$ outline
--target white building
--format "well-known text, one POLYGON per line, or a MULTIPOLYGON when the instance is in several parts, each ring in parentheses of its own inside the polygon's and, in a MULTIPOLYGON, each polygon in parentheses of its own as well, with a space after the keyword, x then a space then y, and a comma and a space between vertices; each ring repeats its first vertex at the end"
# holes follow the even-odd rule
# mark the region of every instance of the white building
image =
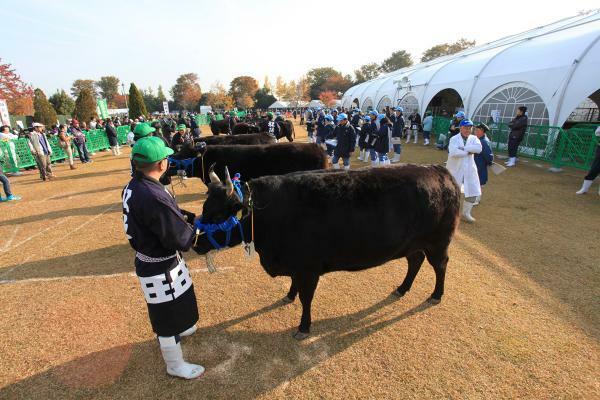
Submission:
POLYGON ((463 109, 471 119, 488 122, 492 116, 505 123, 514 116, 517 106, 527 105, 530 124, 561 126, 578 105, 588 99, 600 106, 600 9, 589 14, 568 18, 518 34, 510 36, 451 55, 442 57, 389 73, 355 86, 346 91, 342 99, 342 106, 347 107, 359 106, 363 111, 371 107, 380 111, 387 106, 401 105, 406 112, 431 110, 438 115, 444 111, 450 114, 463 109))

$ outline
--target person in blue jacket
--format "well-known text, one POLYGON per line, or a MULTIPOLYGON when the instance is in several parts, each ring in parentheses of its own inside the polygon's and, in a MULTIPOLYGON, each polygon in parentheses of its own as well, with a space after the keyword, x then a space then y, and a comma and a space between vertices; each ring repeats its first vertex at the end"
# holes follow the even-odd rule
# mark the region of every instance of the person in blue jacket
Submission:
POLYGON ((333 150, 333 157, 332 162, 334 170, 340 168, 338 163, 340 158, 342 158, 345 171, 350 169, 350 156, 354 151, 356 144, 356 132, 352 124, 348 121, 348 117, 346 113, 339 113, 337 118, 338 124, 335 128, 332 134, 336 138, 337 143, 333 150))
POLYGON ((375 144, 375 151, 377 152, 379 164, 382 165, 386 165, 390 164, 387 154, 389 150, 389 139, 392 127, 391 128, 391 123, 385 114, 379 114, 377 118, 380 123, 380 127, 377 133, 377 140, 375 144))
POLYGON ((372 166, 376 166, 379 162, 377 153, 375 147, 377 140, 377 136, 379 129, 377 122, 378 114, 375 110, 372 110, 368 113, 371 119, 370 124, 370 134, 367 143, 367 149, 369 150, 371 163, 372 166))
MULTIPOLYGON (((480 123, 475 128, 475 134, 480 141, 482 146, 482 150, 480 153, 474 154, 474 160, 477 167, 479 179, 482 190, 488 179, 488 167, 492 165, 494 158, 491 148, 490 142, 486 135, 490 128, 485 123, 480 123)), ((475 205, 479 204, 481 196, 476 197, 475 205)))
POLYGON ((401 140, 403 133, 405 125, 405 121, 403 115, 403 108, 399 106, 394 108, 394 116, 392 130, 392 143, 394 151, 394 157, 391 163, 396 163, 400 161, 400 157, 402 149, 401 144, 401 140))
POLYGON ((321 135, 318 134, 320 142, 325 144, 326 151, 329 157, 329 160, 331 160, 333 154, 333 150, 335 146, 331 144, 326 142, 335 139, 333 135, 334 128, 335 128, 333 115, 327 114, 324 118, 324 123, 323 127, 321 131, 321 135))

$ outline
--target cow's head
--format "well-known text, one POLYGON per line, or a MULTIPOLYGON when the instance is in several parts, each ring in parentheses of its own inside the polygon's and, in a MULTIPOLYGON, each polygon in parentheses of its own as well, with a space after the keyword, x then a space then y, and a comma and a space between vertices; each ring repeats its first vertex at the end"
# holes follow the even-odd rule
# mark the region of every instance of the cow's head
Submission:
POLYGON ((208 224, 221 223, 228 219, 229 217, 237 215, 238 212, 244 208, 244 204, 236 192, 227 167, 225 167, 225 180, 223 183, 214 171, 214 163, 209 172, 210 182, 208 186, 208 195, 203 205, 203 210, 202 214, 203 222, 208 224))

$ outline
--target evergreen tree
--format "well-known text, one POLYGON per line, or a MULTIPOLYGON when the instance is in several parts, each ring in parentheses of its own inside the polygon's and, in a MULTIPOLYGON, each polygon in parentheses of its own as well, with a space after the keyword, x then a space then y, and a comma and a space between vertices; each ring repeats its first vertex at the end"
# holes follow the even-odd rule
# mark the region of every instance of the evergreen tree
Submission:
POLYGON ((129 91, 129 117, 134 119, 143 116, 147 116, 147 110, 142 95, 134 83, 131 83, 129 91))
POLYGON ((75 101, 63 90, 59 91, 54 94, 48 99, 54 108, 57 114, 62 115, 72 115, 75 105, 75 101))
POLYGON ((35 89, 34 94, 34 121, 41 123, 49 127, 57 123, 57 115, 54 109, 51 104, 47 99, 44 93, 41 89, 35 89))
POLYGON ((97 117, 96 106, 96 100, 92 91, 88 88, 82 88, 75 102, 75 107, 73 112, 73 116, 79 120, 83 122, 89 122, 92 118, 97 117))

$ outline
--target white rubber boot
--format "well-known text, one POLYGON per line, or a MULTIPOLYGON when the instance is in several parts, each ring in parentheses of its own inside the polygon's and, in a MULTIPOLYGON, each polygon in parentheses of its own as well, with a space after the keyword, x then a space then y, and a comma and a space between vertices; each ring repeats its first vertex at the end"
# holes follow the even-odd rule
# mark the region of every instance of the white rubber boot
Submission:
POLYGON ((430 142, 429 143, 429 139, 424 139, 424 145, 427 146, 428 146, 430 142))
POLYGON ((197 329, 196 325, 193 325, 193 326, 182 332, 179 336, 184 337, 189 336, 193 334, 197 331, 197 329))
POLYGON ((363 161, 364 150, 361 150, 359 153, 358 160, 363 161))
POLYGON ((406 142, 404 143, 408 143, 410 142, 411 134, 409 130, 407 133, 406 142))
POLYGON ((170 375, 186 379, 193 379, 197 378, 203 374, 205 370, 202 366, 185 362, 183 356, 180 343, 176 342, 175 337, 159 337, 160 350, 167 367, 167 373, 170 375))
POLYGON ((338 169, 339 171, 340 167, 339 164, 335 163, 337 164, 333 164, 333 169, 338 169))
POLYGON ((378 166, 379 164, 379 160, 377 159, 373 161, 371 161, 371 166, 374 167, 378 166))
POLYGON ((589 190, 593 182, 593 180, 584 180, 581 189, 575 193, 578 195, 586 194, 589 190))
POLYGON ((395 163, 401 162, 400 161, 400 154, 394 154, 394 157, 392 161, 390 162, 395 163))
POLYGON ((418 133, 415 133, 414 136, 414 144, 417 144, 418 142, 418 133))
POLYGON ((350 170, 350 166, 348 165, 349 166, 344 166, 344 170, 347 170, 345 171, 350 170))
POLYGON ((516 158, 514 157, 510 157, 508 161, 505 165, 507 166, 505 167, 512 167, 516 165, 516 158))
POLYGON ((474 206, 479 205, 481 197, 482 196, 476 196, 476 200, 473 204, 474 206))
POLYGON ((471 213, 472 207, 473 209, 474 204, 466 201, 463 201, 463 211, 462 215, 464 219, 468 222, 472 223, 476 221, 472 216, 471 213))

